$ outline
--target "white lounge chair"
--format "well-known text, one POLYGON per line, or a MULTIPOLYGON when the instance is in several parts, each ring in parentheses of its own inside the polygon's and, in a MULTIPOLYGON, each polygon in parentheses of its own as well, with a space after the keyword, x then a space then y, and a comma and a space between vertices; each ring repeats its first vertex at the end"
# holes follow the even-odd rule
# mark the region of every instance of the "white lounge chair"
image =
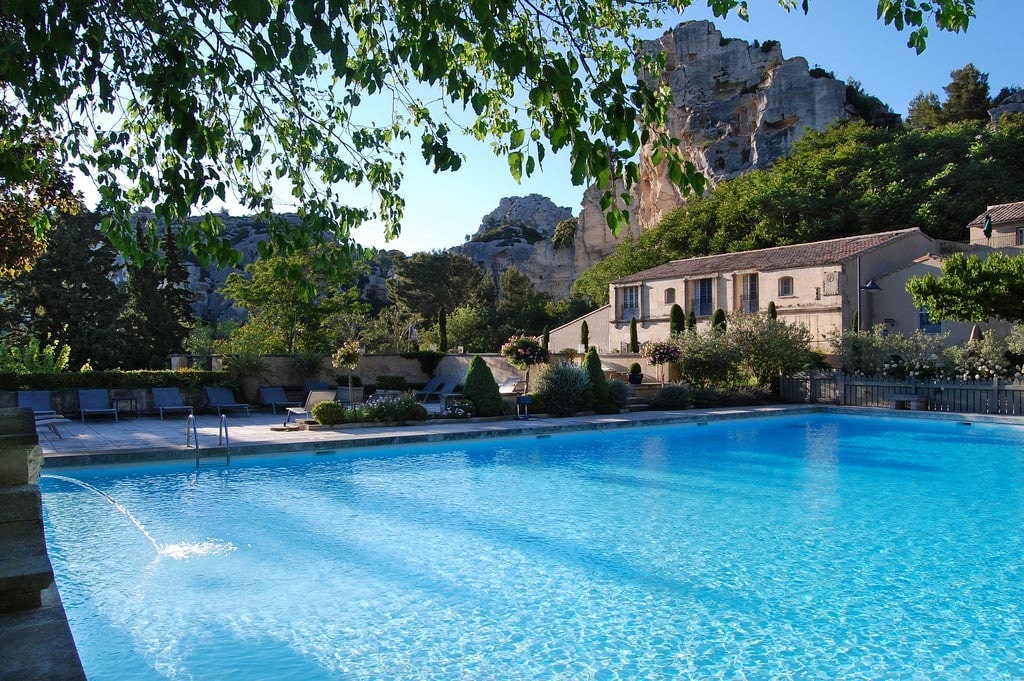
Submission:
POLYGON ((287 426, 293 416, 297 418, 312 418, 312 410, 315 405, 321 402, 329 401, 333 401, 335 397, 335 390, 311 390, 307 398, 303 407, 286 407, 287 416, 284 425, 287 426))

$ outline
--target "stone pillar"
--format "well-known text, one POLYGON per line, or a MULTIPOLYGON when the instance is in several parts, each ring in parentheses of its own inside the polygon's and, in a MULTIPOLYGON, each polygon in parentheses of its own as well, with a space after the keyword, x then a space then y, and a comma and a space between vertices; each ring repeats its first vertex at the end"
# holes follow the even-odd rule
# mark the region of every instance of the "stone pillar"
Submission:
POLYGON ((30 409, 0 409, 0 661, 0 681, 31 679, 46 679, 52 681, 85 681, 85 676, 54 581, 44 537, 41 494, 37 484, 43 461, 42 451, 39 446, 34 417, 30 409))

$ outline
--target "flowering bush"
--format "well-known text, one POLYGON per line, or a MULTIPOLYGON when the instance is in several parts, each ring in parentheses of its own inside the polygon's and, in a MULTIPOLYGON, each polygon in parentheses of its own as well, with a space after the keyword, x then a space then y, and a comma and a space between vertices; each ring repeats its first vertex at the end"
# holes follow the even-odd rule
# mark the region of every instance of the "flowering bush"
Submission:
POLYGON ((512 365, 521 369, 527 369, 532 366, 546 362, 548 358, 548 353, 536 339, 529 337, 513 336, 501 347, 501 352, 512 365))
POLYGON ((678 361, 681 357, 681 350, 679 346, 673 342, 669 341, 652 341, 645 344, 641 349, 641 355, 653 365, 658 365, 678 361))
POLYGON ((473 403, 468 400, 453 400, 448 402, 442 414, 442 418, 454 419, 459 418, 470 418, 473 414, 473 403))
POLYGON ((363 352, 360 344, 356 341, 346 341, 332 356, 332 365, 338 369, 344 368, 352 370, 356 368, 360 357, 363 352))

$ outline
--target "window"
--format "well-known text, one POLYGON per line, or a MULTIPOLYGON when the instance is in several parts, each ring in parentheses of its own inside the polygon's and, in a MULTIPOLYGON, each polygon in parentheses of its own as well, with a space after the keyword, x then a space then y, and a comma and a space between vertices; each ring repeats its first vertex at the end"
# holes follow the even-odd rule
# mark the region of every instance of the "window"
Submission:
POLYGON ((640 318, 639 303, 639 286, 632 286, 620 289, 621 293, 621 314, 620 319, 628 320, 632 318, 640 318))
POLYGON ((675 304, 676 293, 675 288, 668 288, 665 290, 664 301, 666 305, 670 305, 675 304))
POLYGON ((1016 232, 1016 246, 1024 246, 1024 228, 1018 228, 1016 232))
POLYGON ((693 283, 693 296, 691 310, 698 316, 710 316, 712 312, 712 279, 708 278, 698 280, 693 283))
POLYGON ((793 296, 793 278, 787 276, 779 279, 778 285, 779 297, 793 296))
POLYGON ((749 313, 757 312, 759 310, 758 293, 758 274, 751 274, 743 275, 742 282, 741 304, 740 308, 742 312, 749 313))
POLYGON ((922 308, 918 310, 918 326, 921 331, 928 334, 936 334, 941 333, 941 322, 932 322, 927 309, 922 308))

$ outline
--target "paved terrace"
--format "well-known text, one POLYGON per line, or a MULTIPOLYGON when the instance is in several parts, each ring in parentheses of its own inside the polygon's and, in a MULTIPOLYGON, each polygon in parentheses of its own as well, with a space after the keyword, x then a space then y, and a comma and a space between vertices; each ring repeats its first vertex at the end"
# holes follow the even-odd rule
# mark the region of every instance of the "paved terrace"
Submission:
MULTIPOLYGON (((795 405, 769 406, 627 413, 615 415, 591 415, 566 418, 534 417, 524 420, 513 418, 455 420, 437 419, 403 425, 346 424, 328 429, 283 429, 284 416, 260 412, 227 415, 231 455, 315 450, 507 436, 701 421, 819 411, 818 407, 795 405)), ((186 447, 186 418, 177 415, 163 420, 156 417, 123 418, 117 422, 107 419, 69 420, 58 425, 60 439, 46 427, 39 427, 39 437, 47 468, 70 465, 192 458, 196 450, 186 447)), ((216 415, 203 414, 196 417, 200 456, 224 456, 224 447, 218 445, 220 420, 216 415)))

